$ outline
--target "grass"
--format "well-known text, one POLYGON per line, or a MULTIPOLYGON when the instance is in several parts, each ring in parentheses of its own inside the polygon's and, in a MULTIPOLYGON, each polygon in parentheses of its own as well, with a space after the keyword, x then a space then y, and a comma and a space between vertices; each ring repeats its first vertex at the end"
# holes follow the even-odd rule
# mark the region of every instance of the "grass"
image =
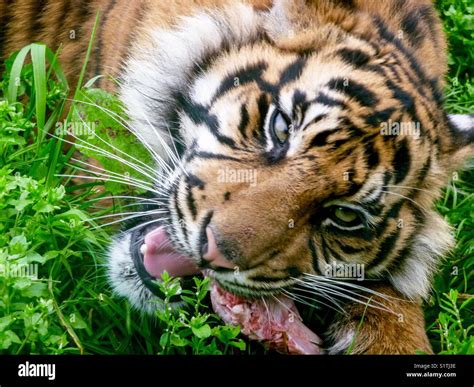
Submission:
MULTIPOLYGON (((83 83, 84 69, 74 90, 74 102, 65 100, 70 90, 54 53, 41 44, 32 44, 12 56, 6 63, 0 86, 0 266, 12 270, 28 264, 33 278, 37 267, 37 279, 0 275, 0 353, 24 354, 37 353, 47 354, 86 353, 102 354, 217 353, 254 352, 238 336, 240 330, 222 324, 206 305, 208 282, 196 280, 196 290, 188 293, 170 278, 165 281, 162 290, 170 298, 177 295, 190 307, 177 316, 165 311, 154 322, 133 311, 127 301, 113 298, 105 277, 103 248, 109 241, 113 226, 107 229, 95 228, 97 222, 106 223, 116 221, 110 214, 131 211, 126 200, 109 200, 106 207, 100 201, 110 196, 131 196, 143 193, 143 187, 135 187, 140 176, 128 164, 100 152, 106 141, 118 149, 126 149, 130 157, 141 158, 147 163, 146 152, 123 127, 121 120, 126 120, 117 97, 94 87, 94 80, 83 83), (118 174, 106 181, 77 177, 85 166, 78 161, 77 146, 60 141, 70 127, 92 146, 88 149, 81 148, 82 155, 98 160, 105 169, 114 171, 118 174)), ((444 261, 434 282, 432 296, 425 306, 428 334, 436 353, 474 353, 473 275, 474 271, 474 170, 459 172, 447 188, 437 207, 453 227, 457 240, 456 248, 444 261)), ((450 59, 446 106, 452 113, 473 113, 474 89, 473 73, 474 45, 473 27, 474 9, 468 0, 437 1, 449 37, 450 59)))

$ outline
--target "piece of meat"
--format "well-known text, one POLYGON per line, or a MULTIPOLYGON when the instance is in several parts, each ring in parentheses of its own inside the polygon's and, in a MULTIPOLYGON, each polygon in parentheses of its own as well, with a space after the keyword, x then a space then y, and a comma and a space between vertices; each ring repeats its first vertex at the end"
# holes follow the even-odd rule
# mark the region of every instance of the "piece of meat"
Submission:
POLYGON ((266 347, 287 354, 322 354, 322 350, 319 346, 321 342, 319 337, 304 325, 293 301, 286 297, 280 297, 276 299, 260 300, 249 300, 227 292, 213 283, 210 290, 212 304, 215 312, 227 323, 240 326, 242 333, 251 339, 263 342, 266 347))

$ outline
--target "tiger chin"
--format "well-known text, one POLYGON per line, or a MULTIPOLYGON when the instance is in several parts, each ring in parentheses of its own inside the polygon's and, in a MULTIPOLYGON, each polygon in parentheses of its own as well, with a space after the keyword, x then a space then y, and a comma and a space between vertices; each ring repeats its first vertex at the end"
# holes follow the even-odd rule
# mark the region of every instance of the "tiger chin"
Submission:
MULTIPOLYGON (((439 20, 430 1, 407 0, 367 1, 177 1, 91 2, 82 31, 86 37, 97 9, 103 10, 92 60, 92 73, 110 72, 120 80, 118 91, 129 116, 131 129, 158 161, 151 168, 156 174, 149 215, 115 237, 108 254, 109 279, 116 293, 129 299, 134 306, 152 315, 164 303, 154 281, 165 271, 185 279, 204 271, 227 292, 255 298, 306 291, 306 297, 324 300, 321 305, 338 306, 325 325, 324 344, 329 353, 383 354, 432 353, 425 331, 421 302, 428 297, 436 266, 454 244, 449 226, 432 207, 454 170, 473 154, 474 119, 467 115, 450 116, 444 111, 442 93, 446 71, 446 45, 439 20), (327 277, 328 266, 360 265, 364 272, 363 281, 345 281, 327 277)), ((69 77, 76 77, 73 57, 84 51, 84 43, 64 41, 63 59, 69 77)), ((114 85, 103 78, 100 85, 113 90, 114 85)), ((43 42, 53 38, 43 31, 43 42)), ((53 12, 54 3, 43 12, 53 12)))

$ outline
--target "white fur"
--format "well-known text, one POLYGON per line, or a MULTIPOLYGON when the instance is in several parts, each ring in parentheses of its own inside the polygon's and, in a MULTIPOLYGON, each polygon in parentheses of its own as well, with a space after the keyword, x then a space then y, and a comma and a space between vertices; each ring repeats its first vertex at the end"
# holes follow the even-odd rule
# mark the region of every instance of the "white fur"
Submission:
POLYGON ((449 119, 459 130, 464 131, 474 130, 474 115, 464 114, 451 114, 450 116, 449 114, 449 119))
POLYGON ((434 213, 428 216, 424 228, 418 232, 412 247, 412 253, 406 260, 400 271, 391 274, 390 279, 396 289, 410 299, 418 299, 422 298, 426 299, 429 295, 431 288, 431 282, 439 261, 454 244, 454 240, 448 226, 438 214, 434 213))
MULTIPOLYGON (((150 128, 147 119, 160 131, 166 131, 167 120, 171 112, 176 108, 174 98, 175 93, 185 90, 188 86, 188 78, 193 67, 201 62, 206 55, 217 54, 225 44, 235 46, 255 40, 259 32, 259 15, 252 7, 241 4, 235 4, 218 11, 200 12, 194 15, 181 18, 174 29, 155 29, 151 34, 152 45, 147 49, 141 51, 139 56, 130 57, 126 62, 124 73, 124 81, 120 91, 120 95, 130 119, 133 130, 140 133, 143 138, 159 153, 163 154, 163 147, 157 144, 156 138, 157 134, 150 128)), ((206 100, 204 85, 198 91, 196 96, 200 100, 206 100)))
MULTIPOLYGON (((322 104, 316 103, 318 104, 311 104, 306 113, 305 118, 302 124, 301 125, 301 129, 303 129, 313 120, 317 117, 331 112, 335 110, 335 108, 334 107, 330 107, 322 104)), ((337 121, 332 123, 334 124, 332 125, 337 125, 337 121)))
POLYGON ((264 133, 267 140, 266 144, 266 151, 269 152, 272 150, 273 146, 274 146, 272 140, 271 142, 270 125, 270 120, 276 108, 276 106, 272 104, 273 105, 270 105, 266 116, 264 122, 264 133))
POLYGON ((214 95, 220 86, 223 77, 217 74, 210 73, 199 77, 198 79, 194 81, 193 88, 191 95, 192 100, 200 104, 205 106, 210 104, 214 95))
POLYGON ((335 341, 333 345, 327 349, 328 354, 332 355, 345 353, 349 348, 354 340, 355 336, 355 331, 351 329, 345 332, 341 335, 339 337, 335 338, 335 341))

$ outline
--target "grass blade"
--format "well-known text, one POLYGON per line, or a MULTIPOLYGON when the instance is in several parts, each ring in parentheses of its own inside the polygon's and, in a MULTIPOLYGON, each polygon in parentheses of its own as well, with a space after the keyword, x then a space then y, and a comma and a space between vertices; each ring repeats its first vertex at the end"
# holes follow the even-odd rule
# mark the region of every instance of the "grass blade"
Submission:
POLYGON ((36 119, 38 130, 38 142, 40 143, 44 137, 45 133, 44 130, 46 110, 46 96, 47 92, 46 77, 46 47, 42 44, 31 44, 31 56, 33 69, 35 94, 35 101, 36 119))
POLYGON ((17 99, 17 95, 19 84, 20 86, 21 73, 24 63, 26 57, 32 46, 29 45, 22 48, 18 53, 12 66, 9 79, 8 91, 7 95, 7 99, 10 104, 15 103, 17 99))

